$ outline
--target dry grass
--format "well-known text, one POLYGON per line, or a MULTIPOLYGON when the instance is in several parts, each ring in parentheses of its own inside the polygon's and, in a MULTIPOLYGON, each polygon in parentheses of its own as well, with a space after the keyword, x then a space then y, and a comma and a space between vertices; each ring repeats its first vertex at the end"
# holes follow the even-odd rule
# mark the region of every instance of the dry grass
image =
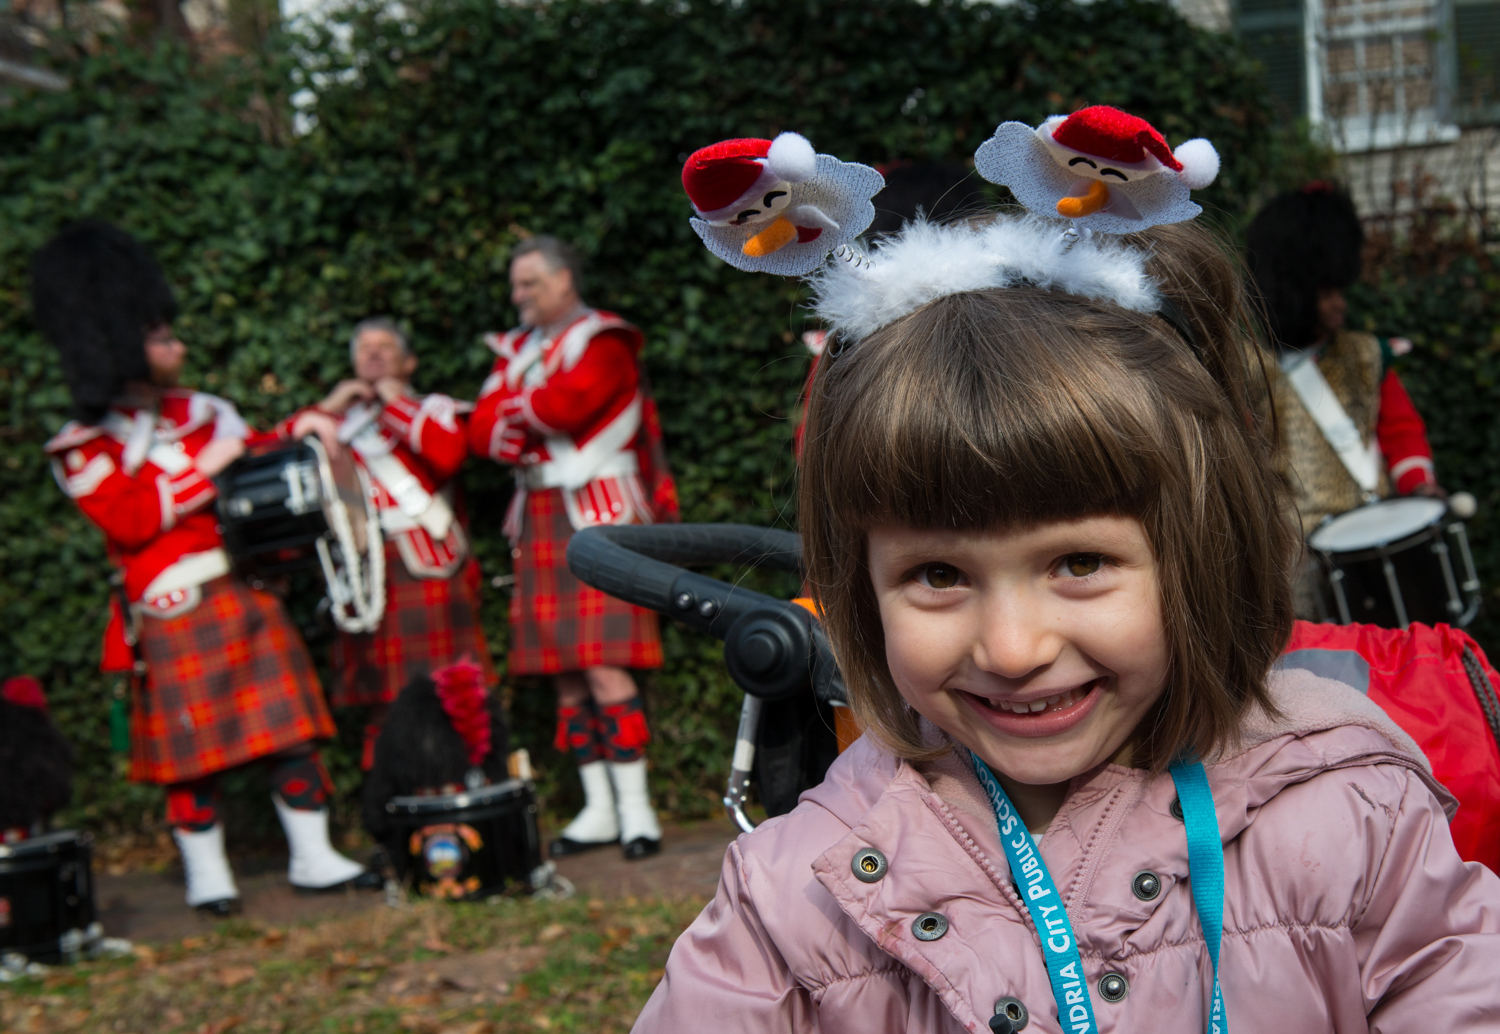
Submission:
POLYGON ((544 1031, 626 1032, 659 979, 671 944, 702 907, 702 899, 641 901, 628 897, 618 901, 541 902, 505 899, 496 905, 422 902, 401 910, 380 908, 356 917, 284 929, 239 922, 222 923, 213 934, 154 948, 138 946, 134 958, 81 964, 0 988, 0 1029, 12 1034, 83 1030, 127 1034, 191 1034, 337 1032, 344 1034, 503 1034, 544 1031))

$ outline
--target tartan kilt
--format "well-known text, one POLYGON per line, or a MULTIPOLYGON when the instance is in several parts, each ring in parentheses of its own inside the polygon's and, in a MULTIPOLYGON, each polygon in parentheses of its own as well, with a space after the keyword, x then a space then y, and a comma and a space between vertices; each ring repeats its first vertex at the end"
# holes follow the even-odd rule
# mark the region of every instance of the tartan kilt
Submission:
POLYGON ((368 705, 393 701, 413 676, 424 675, 467 656, 481 666, 490 685, 497 680, 479 616, 479 568, 472 558, 450 578, 418 578, 409 572, 394 542, 386 542, 386 607, 381 623, 374 633, 356 634, 339 632, 333 646, 332 663, 336 682, 329 700, 333 706, 368 705))
POLYGON ((165 619, 140 617, 141 653, 148 667, 144 685, 132 696, 130 777, 133 781, 170 784, 188 781, 250 762, 314 739, 332 738, 335 730, 306 646, 275 597, 226 575, 201 586, 202 602, 183 615, 165 619))
POLYGON ((559 489, 551 488, 527 493, 521 536, 513 552, 516 582, 510 608, 512 639, 509 656, 509 671, 516 675, 554 674, 604 666, 640 669, 661 667, 662 655, 657 614, 609 596, 578 581, 566 567, 565 552, 573 532, 559 489))

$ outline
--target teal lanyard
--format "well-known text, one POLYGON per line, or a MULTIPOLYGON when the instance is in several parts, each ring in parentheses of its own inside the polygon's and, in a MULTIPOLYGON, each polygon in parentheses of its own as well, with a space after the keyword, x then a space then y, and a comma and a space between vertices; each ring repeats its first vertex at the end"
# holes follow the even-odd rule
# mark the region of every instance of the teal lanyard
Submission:
MULTIPOLYGON (((983 762, 971 754, 974 770, 995 811, 1001 841, 1017 890, 1025 903, 1042 944, 1044 961, 1057 1005, 1060 1024, 1068 1034, 1096 1034, 1098 1029, 1076 940, 1060 896, 1030 834, 1000 784, 983 762)), ((1169 768, 1182 806, 1187 834, 1191 889, 1213 965, 1214 982, 1209 1034, 1228 1034, 1218 974, 1224 880, 1222 850, 1212 798, 1202 764, 1178 762, 1169 768)))

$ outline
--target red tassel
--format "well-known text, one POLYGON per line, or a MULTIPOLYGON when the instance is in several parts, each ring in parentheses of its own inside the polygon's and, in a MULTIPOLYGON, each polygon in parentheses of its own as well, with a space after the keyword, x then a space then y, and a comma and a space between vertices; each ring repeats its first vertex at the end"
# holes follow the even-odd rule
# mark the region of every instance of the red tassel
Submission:
POLYGON ((44 712, 48 710, 47 700, 39 681, 30 675, 17 675, 6 680, 0 690, 0 697, 13 704, 35 708, 44 712))
POLYGON ((459 661, 432 673, 438 698, 453 727, 466 744, 469 764, 478 766, 489 753, 491 748, 491 718, 488 708, 489 691, 485 685, 483 669, 466 656, 459 661))

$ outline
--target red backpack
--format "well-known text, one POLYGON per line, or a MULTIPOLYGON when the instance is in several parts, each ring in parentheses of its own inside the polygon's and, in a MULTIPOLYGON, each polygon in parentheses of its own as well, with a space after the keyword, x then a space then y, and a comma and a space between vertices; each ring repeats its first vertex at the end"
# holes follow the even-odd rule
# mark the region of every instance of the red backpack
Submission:
POLYGON ((1425 752, 1437 777, 1461 803, 1450 829, 1460 856, 1500 872, 1500 677, 1476 642, 1464 632, 1443 624, 1428 626, 1414 623, 1404 630, 1358 624, 1336 625, 1297 621, 1281 666, 1302 668, 1352 686, 1378 704, 1425 752))

